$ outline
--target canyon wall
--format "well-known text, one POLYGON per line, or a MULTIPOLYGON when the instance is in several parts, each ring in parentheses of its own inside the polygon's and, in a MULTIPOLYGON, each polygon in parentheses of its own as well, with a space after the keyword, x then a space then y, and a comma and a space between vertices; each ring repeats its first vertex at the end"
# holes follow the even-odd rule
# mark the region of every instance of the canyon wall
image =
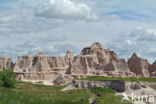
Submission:
POLYGON ((18 77, 18 79, 25 79, 40 80, 45 79, 45 80, 53 78, 58 74, 61 73, 66 73, 66 72, 69 67, 69 59, 68 57, 64 57, 63 59, 63 57, 53 56, 48 56, 43 53, 38 54, 40 55, 31 55, 19 56, 17 61, 14 66, 14 72, 17 73, 18 77))

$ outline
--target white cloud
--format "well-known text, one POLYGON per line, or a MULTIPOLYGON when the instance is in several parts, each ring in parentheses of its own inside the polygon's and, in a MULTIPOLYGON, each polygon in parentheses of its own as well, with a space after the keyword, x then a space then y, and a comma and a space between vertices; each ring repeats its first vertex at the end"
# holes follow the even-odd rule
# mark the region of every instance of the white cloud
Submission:
POLYGON ((67 55, 64 53, 60 53, 59 57, 60 56, 63 57, 67 55))
POLYGON ((79 49, 75 47, 70 44, 61 43, 63 44, 61 44, 55 40, 54 42, 50 41, 43 40, 37 39, 33 40, 35 41, 26 41, 25 43, 11 47, 10 46, 0 47, 1 50, 0 51, 1 56, 4 56, 13 58, 14 62, 16 60, 18 56, 21 56, 27 54, 37 54, 41 52, 43 52, 47 55, 56 56, 65 56, 61 53, 66 53, 67 50, 69 50, 73 53, 76 54, 80 52, 80 50, 79 49), (39 42, 40 41, 42 42, 39 42))
POLYGON ((87 5, 82 3, 80 4, 78 4, 71 0, 50 0, 51 5, 47 10, 47 8, 36 15, 49 18, 55 18, 68 19, 72 19, 76 20, 79 19, 92 20, 96 20, 97 18, 97 16, 92 12, 91 8, 87 5))
POLYGON ((70 50, 75 53, 79 53, 76 48, 80 48, 81 49, 86 46, 91 44, 92 42, 99 41, 107 47, 106 43, 110 42, 109 43, 108 48, 113 49, 120 55, 124 57, 128 57, 134 51, 143 56, 147 57, 152 60, 156 53, 155 46, 156 37, 155 34, 155 29, 151 29, 155 26, 153 21, 153 24, 142 21, 141 22, 136 19, 142 20, 142 18, 150 19, 155 17, 154 14, 155 7, 150 8, 152 7, 148 5, 154 4, 155 0, 150 1, 142 0, 145 2, 133 0, 132 1, 124 0, 126 1, 119 0, 113 1, 115 0, 54 0, 49 2, 49 0, 18 0, 10 7, 6 10, 1 9, 2 7, 0 6, 0 54, 5 56, 7 52, 7 54, 12 57, 17 57, 18 55, 29 54, 36 54, 41 51, 45 51, 47 54, 54 55, 59 55, 67 50, 70 50), (97 18, 96 14, 100 18, 96 21, 89 21, 91 22, 83 21, 77 21, 78 19, 87 20, 94 20, 97 18), (124 18, 131 17, 138 17, 134 20, 129 20, 124 18), (140 26, 133 31, 131 31, 135 26, 140 26), (121 36, 117 37, 118 34, 125 34, 121 36), (55 36, 55 34, 59 34, 61 36, 55 36), (43 17, 35 16, 37 14, 43 17), (137 14, 146 14, 142 16, 137 14), (76 21, 70 21, 68 21, 72 19, 76 21), (108 42, 114 38, 116 38, 112 41, 108 42), (60 17, 62 19, 56 19, 60 17), (144 29, 148 27, 149 29, 144 29), (47 17, 49 18, 42 18, 47 17))
POLYGON ((134 43, 132 41, 128 40, 126 40, 129 45, 133 45, 134 43))
POLYGON ((150 34, 152 34, 156 36, 156 29, 149 29, 146 31, 150 34))
POLYGON ((107 44, 108 48, 113 49, 115 51, 121 56, 125 58, 127 58, 134 52, 135 52, 142 57, 148 58, 147 59, 151 62, 152 62, 156 60, 156 51, 155 47, 156 41, 156 35, 153 35, 156 30, 156 29, 146 29, 142 27, 137 28, 129 33, 122 35, 124 34, 119 35, 116 39, 114 39, 107 44))

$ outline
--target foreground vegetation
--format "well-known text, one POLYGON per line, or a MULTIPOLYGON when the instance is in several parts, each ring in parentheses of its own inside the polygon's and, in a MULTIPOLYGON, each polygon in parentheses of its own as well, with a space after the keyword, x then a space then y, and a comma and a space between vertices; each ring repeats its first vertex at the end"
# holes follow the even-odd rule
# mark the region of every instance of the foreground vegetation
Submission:
POLYGON ((126 78, 122 77, 124 78, 118 77, 88 77, 80 80, 112 80, 117 81, 115 80, 122 81, 131 81, 134 82, 132 81, 139 82, 156 82, 156 78, 132 78, 124 77, 126 78))
POLYGON ((64 92, 60 90, 66 86, 46 86, 38 84, 34 84, 22 82, 18 82, 16 85, 16 88, 7 88, 0 86, 0 104, 89 104, 89 99, 93 98, 95 102, 99 102, 99 104, 132 104, 128 102, 121 102, 121 98, 122 97, 113 95, 116 93, 114 90, 106 89, 90 89, 92 90, 87 89, 83 89, 81 90, 77 89, 77 90, 66 91, 64 92))
POLYGON ((13 71, 13 69, 3 69, 2 73, 1 71, 0 74, 0 81, 1 85, 8 88, 12 88, 15 87, 16 83, 16 75, 13 71))
MULTIPOLYGON (((115 96, 116 91, 109 89, 101 89, 103 88, 97 89, 79 89, 67 91, 61 91, 65 86, 44 86, 46 85, 28 83, 28 82, 15 81, 15 75, 12 70, 8 70, 6 69, 0 73, 0 80, 1 78, 0 85, 0 104, 89 104, 90 101, 96 102, 93 104, 132 104, 129 102, 125 102, 127 101, 121 102, 122 97, 120 96, 115 96)), ((156 78, 122 78, 104 77, 88 77, 82 80, 111 80, 130 81, 141 81, 152 82, 156 82, 156 78)))

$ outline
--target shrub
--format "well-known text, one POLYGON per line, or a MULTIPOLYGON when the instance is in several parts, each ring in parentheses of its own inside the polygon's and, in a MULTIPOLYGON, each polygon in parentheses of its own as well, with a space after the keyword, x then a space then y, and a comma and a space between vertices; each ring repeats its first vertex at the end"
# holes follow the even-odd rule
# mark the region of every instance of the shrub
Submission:
POLYGON ((16 75, 13 71, 12 69, 3 69, 3 70, 0 74, 0 79, 2 82, 2 86, 9 88, 11 88, 15 87, 16 81, 16 75))

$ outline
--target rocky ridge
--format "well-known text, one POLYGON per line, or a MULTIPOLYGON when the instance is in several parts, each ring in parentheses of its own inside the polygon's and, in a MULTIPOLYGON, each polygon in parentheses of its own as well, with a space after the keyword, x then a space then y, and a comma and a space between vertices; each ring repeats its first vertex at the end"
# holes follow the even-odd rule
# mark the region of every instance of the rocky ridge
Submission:
POLYGON ((129 58, 127 63, 128 63, 130 71, 134 73, 139 77, 149 77, 150 75, 149 69, 150 71, 149 67, 150 65, 147 60, 139 57, 134 53, 131 57, 132 58, 129 58))
POLYGON ((1 57, 0 58, 0 71, 1 71, 6 68, 13 68, 13 63, 11 58, 1 57))
POLYGON ((60 73, 66 73, 66 72, 69 67, 69 59, 68 57, 62 58, 64 57, 53 56, 49 56, 45 55, 42 51, 39 55, 31 55, 19 56, 17 61, 14 66, 14 72, 17 73, 18 77, 18 79, 22 80, 23 79, 40 80, 46 80, 54 78, 56 78, 54 77, 60 73))
MULTIPOLYGON (((29 55, 19 56, 18 59, 14 65, 13 64, 12 60, 9 58, 0 57, 0 70, 11 67, 17 75, 17 79, 22 80, 26 79, 29 80, 56 80, 64 78, 66 76, 67 80, 68 82, 68 78, 67 76, 70 75, 74 77, 97 76, 114 77, 155 77, 156 75, 156 62, 152 63, 154 64, 149 64, 149 62, 145 59, 138 57, 135 53, 129 58, 127 62, 126 61, 126 60, 119 57, 118 56, 114 51, 107 49, 103 48, 103 46, 98 42, 94 43, 89 47, 85 47, 79 55, 75 56, 69 51, 68 50, 65 57, 53 56, 49 56, 45 55, 42 51, 40 54, 36 55, 29 55), (60 76, 61 73, 64 76, 60 76)), ((66 82, 66 79, 65 81, 62 82, 66 82)))
POLYGON ((70 72, 69 74, 74 75, 80 74, 84 75, 93 76, 117 76, 115 77, 122 76, 133 76, 133 73, 130 72, 128 65, 125 60, 119 57, 118 57, 116 53, 108 49, 104 49, 101 44, 97 42, 98 43, 94 43, 89 47, 87 47, 83 49, 80 55, 74 57, 71 67, 70 72))

